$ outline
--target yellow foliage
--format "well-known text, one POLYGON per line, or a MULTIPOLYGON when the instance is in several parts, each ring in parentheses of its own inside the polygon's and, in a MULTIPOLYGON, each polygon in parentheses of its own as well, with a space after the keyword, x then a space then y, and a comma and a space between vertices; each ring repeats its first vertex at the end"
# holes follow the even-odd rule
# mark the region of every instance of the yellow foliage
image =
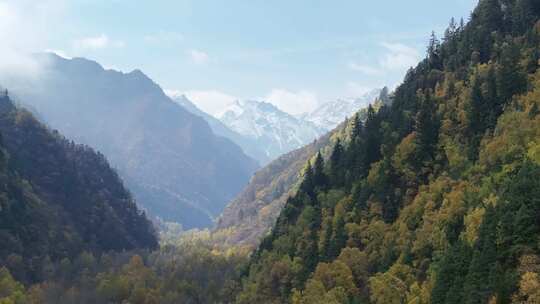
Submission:
POLYGON ((513 298, 513 303, 536 304, 540 303, 540 278, 538 274, 533 272, 525 272, 521 277, 519 284, 519 289, 518 293, 513 298))
POLYGON ((529 158, 530 159, 537 164, 540 165, 540 142, 538 139, 537 141, 529 143, 529 145, 527 155, 529 158))
POLYGON ((531 115, 530 112, 533 107, 540 108, 540 74, 536 74, 535 89, 517 100, 516 108, 521 110, 506 111, 499 119, 493 138, 484 143, 483 147, 480 153, 480 164, 486 168, 491 168, 513 163, 515 161, 521 159, 524 155, 528 155, 534 159, 537 152, 537 142, 540 137, 540 115, 531 115))
POLYGON ((399 172, 404 176, 406 180, 412 181, 416 180, 418 172, 414 166, 414 159, 417 153, 416 133, 414 132, 403 139, 399 145, 397 146, 396 151, 392 159, 392 163, 395 169, 399 172))
POLYGON ((319 263, 316 269, 312 279, 323 283, 325 290, 329 291, 337 287, 341 287, 346 291, 348 295, 352 296, 356 296, 359 292, 357 287, 355 286, 353 278, 353 274, 350 268, 343 262, 339 260, 337 260, 329 264, 327 263, 319 263))
POLYGON ((470 246, 473 246, 476 241, 478 237, 478 231, 482 222, 485 211, 484 207, 479 207, 474 209, 466 215, 464 221, 465 227, 464 236, 463 234, 464 239, 468 242, 470 246))
POLYGON ((380 304, 402 304, 407 297, 409 287, 415 282, 415 278, 412 273, 412 269, 408 266, 399 264, 395 264, 390 270, 384 273, 380 273, 372 277, 369 281, 369 286, 371 293, 370 297, 373 303, 380 304))

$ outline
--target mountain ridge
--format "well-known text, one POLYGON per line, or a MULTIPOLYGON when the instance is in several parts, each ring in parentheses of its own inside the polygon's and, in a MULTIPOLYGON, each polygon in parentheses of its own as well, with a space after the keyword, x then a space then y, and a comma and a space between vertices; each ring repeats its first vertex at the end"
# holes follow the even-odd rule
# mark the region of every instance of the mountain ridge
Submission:
POLYGON ((451 21, 442 42, 433 33, 429 41, 426 57, 407 73, 403 82, 394 92, 391 106, 384 106, 377 112, 370 108, 365 122, 353 121, 348 142, 336 141, 328 159, 318 157, 308 162, 298 191, 288 199, 269 235, 262 240, 242 278, 242 290, 237 297, 237 303, 442 303, 537 303, 540 298, 536 286, 540 286, 540 223, 537 218, 540 213, 540 153, 540 78, 538 54, 540 47, 540 2, 528 0, 505 1, 480 0, 468 23, 451 21))
POLYGON ((317 127, 312 123, 300 120, 294 116, 280 110, 272 104, 264 101, 246 100, 237 100, 218 115, 219 119, 232 130, 256 141, 260 147, 263 147, 265 153, 269 159, 273 159, 283 154, 298 148, 312 141, 325 132, 325 131, 317 127))
POLYGON ((0 251, 0 261, 14 272, 19 280, 26 282, 33 282, 41 280, 44 266, 39 264, 48 260, 57 261, 63 258, 73 258, 84 251, 98 253, 112 250, 117 251, 147 248, 154 249, 159 245, 152 225, 137 208, 134 201, 115 171, 111 168, 103 155, 86 146, 79 145, 67 140, 56 131, 52 131, 36 120, 30 112, 15 106, 8 96, 0 96, 0 160, 0 193, 0 237, 2 245, 0 251))
POLYGON ((256 140, 240 134, 232 130, 217 118, 199 109, 186 95, 176 92, 168 91, 167 94, 173 101, 178 103, 190 112, 203 118, 210 126, 215 134, 229 139, 242 148, 246 154, 255 159, 258 160, 259 164, 265 164, 270 161, 267 156, 260 148, 257 144, 256 140))
POLYGON ((220 213, 227 200, 233 197, 248 180, 254 170, 258 167, 255 161, 244 154, 242 149, 227 139, 215 136, 205 120, 190 113, 182 107, 172 102, 155 82, 139 70, 126 73, 104 69, 96 62, 82 58, 66 59, 50 54, 41 54, 37 58, 43 62, 44 69, 37 79, 12 79, 7 84, 20 99, 37 111, 47 124, 61 132, 69 138, 96 148, 106 155, 119 172, 142 206, 153 216, 157 216, 166 221, 181 222, 186 228, 211 226, 214 217, 220 213))

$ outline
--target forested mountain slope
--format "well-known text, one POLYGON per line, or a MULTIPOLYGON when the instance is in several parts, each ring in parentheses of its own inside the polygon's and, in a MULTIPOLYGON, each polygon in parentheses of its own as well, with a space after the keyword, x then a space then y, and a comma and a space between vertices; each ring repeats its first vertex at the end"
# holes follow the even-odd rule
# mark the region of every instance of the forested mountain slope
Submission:
POLYGON ((540 42, 540 2, 533 0, 481 0, 467 24, 451 22, 441 44, 433 34, 426 59, 409 72, 394 94, 393 104, 369 115, 365 123, 355 122, 349 144, 336 143, 328 161, 320 159, 309 164, 298 192, 288 200, 269 236, 264 239, 252 258, 243 280, 243 289, 236 300, 240 303, 540 303, 540 267, 540 78, 539 64, 540 42))
POLYGON ((296 191, 296 187, 301 179, 302 170, 306 162, 320 150, 329 145, 331 141, 330 133, 304 147, 286 154, 273 161, 255 174, 246 188, 227 206, 222 214, 218 219, 216 231, 224 232, 227 236, 227 244, 232 245, 247 245, 255 247, 259 242, 261 237, 265 235, 273 225, 288 197, 296 191))
POLYGON ((65 139, 55 131, 50 131, 39 122, 26 110, 16 108, 8 97, 1 95, 0 103, 0 265, 7 267, 16 278, 24 282, 35 282, 45 278, 50 264, 65 258, 73 258, 84 251, 96 253, 108 251, 118 251, 142 248, 156 248, 158 244, 152 225, 137 208, 130 194, 124 187, 116 172, 111 169, 104 156, 85 146, 75 144, 65 139))
POLYGON ((24 103, 36 110, 46 123, 69 138, 97 149, 105 155, 123 178, 139 204, 147 210, 149 215, 157 216, 166 221, 180 222, 186 228, 212 226, 212 219, 220 214, 226 203, 236 195, 245 185, 257 167, 256 162, 244 154, 239 146, 224 138, 215 136, 206 122, 201 118, 190 113, 165 95, 160 87, 139 70, 126 73, 105 69, 96 62, 81 58, 65 59, 52 54, 38 54, 36 58, 43 64, 43 71, 36 77, 8 79, 6 85, 24 103))
MULTIPOLYGON (((333 145, 337 140, 345 142, 350 140, 349 134, 353 120, 348 120, 310 144, 282 156, 256 172, 248 185, 225 209, 219 219, 215 231, 225 238, 228 245, 245 245, 256 248, 262 238, 270 231, 289 196, 295 194, 302 179, 307 160, 314 160, 319 151, 323 157, 328 158, 331 153, 333 145)), ((392 103, 386 92, 372 101, 371 111, 376 111, 385 103, 392 103), (381 97, 385 98, 384 102, 381 97)), ((355 114, 355 118, 364 121, 367 117, 370 107, 366 107, 355 114)))

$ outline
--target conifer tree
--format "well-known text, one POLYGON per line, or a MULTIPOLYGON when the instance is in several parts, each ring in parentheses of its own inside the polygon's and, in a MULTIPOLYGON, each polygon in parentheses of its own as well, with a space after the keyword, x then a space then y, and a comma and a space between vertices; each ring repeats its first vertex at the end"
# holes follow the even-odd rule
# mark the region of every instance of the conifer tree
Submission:
POLYGON ((338 139, 335 145, 330 158, 330 179, 333 184, 339 187, 343 186, 345 172, 343 171, 344 167, 343 165, 344 159, 344 149, 340 139, 338 139))
POLYGON ((525 73, 522 70, 520 66, 520 52, 518 47, 514 44, 505 44, 502 49, 500 63, 497 73, 497 92, 503 104, 508 103, 514 94, 523 92, 526 88, 527 81, 525 73))
POLYGON ((428 92, 425 96, 417 115, 415 125, 421 157, 422 159, 427 160, 433 159, 435 150, 435 146, 438 141, 439 125, 436 115, 435 103, 431 96, 431 93, 428 92))
POLYGON ((341 253, 341 249, 345 247, 347 240, 347 236, 345 228, 345 221, 342 215, 338 215, 335 224, 331 243, 330 244, 329 255, 331 259, 335 259, 341 253))
POLYGON ((365 160, 366 164, 364 167, 368 168, 371 164, 379 159, 381 155, 380 150, 380 142, 379 127, 376 115, 376 113, 371 104, 368 107, 366 123, 365 124, 365 130, 366 136, 365 141, 366 153, 365 160))
POLYGON ((362 122, 359 117, 358 113, 354 115, 353 119, 352 128, 351 137, 353 141, 360 137, 363 133, 363 126, 362 122))
POLYGON ((317 187, 321 189, 326 189, 328 183, 328 179, 325 173, 324 166, 324 160, 322 156, 320 151, 319 151, 316 156, 314 165, 313 174, 313 179, 315 187, 317 187))

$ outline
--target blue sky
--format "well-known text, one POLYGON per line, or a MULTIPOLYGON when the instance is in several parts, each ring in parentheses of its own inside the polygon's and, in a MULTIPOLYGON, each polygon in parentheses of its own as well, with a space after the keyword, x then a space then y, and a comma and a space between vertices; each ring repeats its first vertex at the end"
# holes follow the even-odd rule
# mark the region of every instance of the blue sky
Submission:
POLYGON ((311 110, 319 103, 338 97, 354 97, 369 89, 386 85, 393 87, 401 81, 406 70, 424 56, 426 43, 432 29, 441 34, 451 17, 467 18, 478 0, 449 0, 309 1, 255 0, 249 1, 161 0, 149 1, 117 0, 46 0, 42 1, 22 0, 0 1, 0 17, 9 15, 8 21, 0 22, 0 38, 17 46, 13 53, 25 51, 54 50, 67 56, 81 56, 96 60, 106 67, 113 68, 128 72, 136 68, 141 69, 164 88, 186 93, 204 110, 214 113, 236 98, 265 98, 293 114, 311 110), (21 24, 33 20, 32 26, 21 24))

